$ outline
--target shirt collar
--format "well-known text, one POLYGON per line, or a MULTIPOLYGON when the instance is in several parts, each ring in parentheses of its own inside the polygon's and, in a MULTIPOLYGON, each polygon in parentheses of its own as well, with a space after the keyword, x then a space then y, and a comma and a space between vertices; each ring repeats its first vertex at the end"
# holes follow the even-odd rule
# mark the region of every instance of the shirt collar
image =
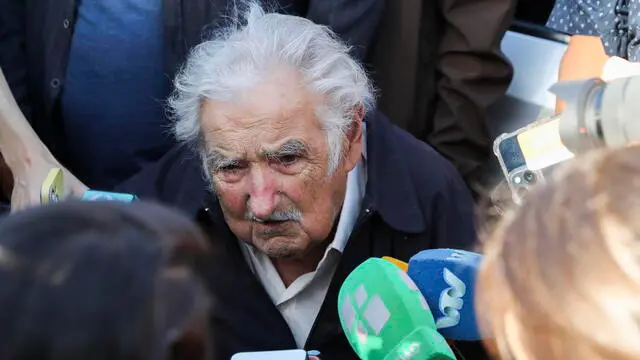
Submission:
POLYGON ((363 121, 361 126, 362 130, 362 152, 363 160, 366 161, 367 157, 367 139, 366 135, 367 133, 366 131, 367 125, 365 121, 363 121))
POLYGON ((361 160, 348 174, 345 195, 334 238, 329 247, 339 251, 343 252, 360 214, 360 210, 365 192, 366 188, 366 148, 367 144, 366 133, 366 124, 362 123, 362 156, 361 160))

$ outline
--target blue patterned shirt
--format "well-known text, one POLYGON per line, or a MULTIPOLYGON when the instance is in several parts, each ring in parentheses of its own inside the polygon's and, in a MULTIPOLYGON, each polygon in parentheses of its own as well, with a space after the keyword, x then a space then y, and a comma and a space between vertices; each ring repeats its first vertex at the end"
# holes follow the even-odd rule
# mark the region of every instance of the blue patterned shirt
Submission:
POLYGON ((610 56, 618 56, 633 61, 640 61, 640 40, 637 36, 640 30, 640 0, 557 0, 548 21, 547 26, 555 30, 573 35, 584 35, 599 36, 602 40, 606 53, 610 56))

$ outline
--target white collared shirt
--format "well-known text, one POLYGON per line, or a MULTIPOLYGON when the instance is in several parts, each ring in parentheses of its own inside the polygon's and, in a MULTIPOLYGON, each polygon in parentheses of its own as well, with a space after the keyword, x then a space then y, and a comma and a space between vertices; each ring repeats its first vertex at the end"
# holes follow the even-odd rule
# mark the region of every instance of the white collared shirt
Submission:
POLYGON ((367 177, 366 170, 366 128, 363 122, 362 129, 362 159, 348 175, 345 197, 341 211, 334 239, 328 246, 324 256, 314 272, 305 274, 296 279, 287 289, 269 257, 241 241, 241 249, 251 269, 262 284, 287 323, 299 348, 303 348, 323 302, 332 278, 339 262, 340 257, 345 248, 359 215, 362 201, 365 193, 367 177))

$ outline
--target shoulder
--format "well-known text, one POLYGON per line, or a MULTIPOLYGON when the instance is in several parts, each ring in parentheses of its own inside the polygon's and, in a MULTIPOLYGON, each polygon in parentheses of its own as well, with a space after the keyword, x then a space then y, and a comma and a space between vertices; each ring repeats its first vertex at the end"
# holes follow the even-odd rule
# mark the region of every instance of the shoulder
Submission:
POLYGON ((403 137, 406 141, 404 143, 406 153, 410 154, 407 158, 407 170, 412 181, 413 188, 417 196, 421 201, 421 207, 430 209, 427 213, 431 214, 430 221, 433 228, 433 221, 440 221, 444 218, 455 217, 461 220, 473 222, 475 204, 470 191, 459 172, 452 164, 429 145, 415 138, 409 134, 405 133, 410 139, 403 137))
POLYGON ((418 139, 406 131, 395 125, 390 125, 390 136, 394 138, 398 153, 403 154, 403 160, 406 165, 406 170, 409 174, 417 193, 423 196, 431 196, 454 189, 467 192, 467 188, 458 170, 446 159, 427 143, 418 139))
POLYGON ((424 237, 423 248, 437 248, 441 247, 460 248, 472 248, 476 241, 475 216, 474 210, 475 205, 470 192, 456 168, 429 145, 389 122, 381 115, 375 120, 384 124, 386 154, 382 155, 391 169, 396 172, 394 184, 403 188, 389 190, 396 196, 401 198, 402 202, 395 205, 411 209, 393 209, 394 213, 399 213, 408 218, 414 218, 418 212, 421 219, 424 237))
POLYGON ((157 162, 144 168, 131 178, 116 187, 114 191, 134 194, 143 200, 157 201, 166 205, 178 208, 194 216, 206 200, 209 189, 199 156, 191 147, 184 145, 177 145, 157 162))

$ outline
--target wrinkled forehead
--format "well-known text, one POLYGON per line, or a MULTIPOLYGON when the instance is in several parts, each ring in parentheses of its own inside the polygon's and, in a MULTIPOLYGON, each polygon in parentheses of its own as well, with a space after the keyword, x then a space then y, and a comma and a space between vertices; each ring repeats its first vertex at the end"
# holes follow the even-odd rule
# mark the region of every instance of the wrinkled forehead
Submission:
POLYGON ((202 111, 202 125, 203 135, 208 147, 222 147, 230 150, 235 149, 246 151, 250 148, 259 149, 279 146, 288 139, 296 139, 304 143, 311 143, 324 138, 321 123, 318 118, 317 111, 321 104, 322 99, 294 81, 285 77, 263 82, 244 92, 232 101, 218 101, 211 99, 206 99, 203 104, 202 111))
POLYGON ((294 109, 290 108, 272 109, 275 111, 261 111, 247 107, 240 103, 222 103, 211 100, 207 100, 203 106, 202 127, 205 140, 215 143, 221 143, 228 139, 235 141, 240 139, 253 140, 260 139, 272 141, 288 136, 311 134, 315 131, 322 130, 321 124, 315 113, 315 107, 301 107, 294 109))

